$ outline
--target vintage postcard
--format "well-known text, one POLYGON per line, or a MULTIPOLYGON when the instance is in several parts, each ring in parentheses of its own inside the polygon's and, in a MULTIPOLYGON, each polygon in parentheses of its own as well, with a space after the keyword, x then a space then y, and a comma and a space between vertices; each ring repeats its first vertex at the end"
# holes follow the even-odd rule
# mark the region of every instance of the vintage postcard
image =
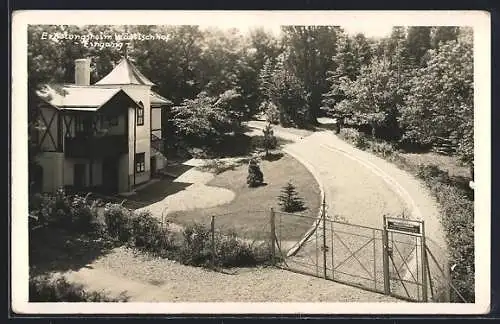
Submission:
POLYGON ((14 312, 25 314, 428 314, 482 314, 490 309, 490 18, 488 12, 468 11, 21 11, 13 13, 12 58, 11 299, 14 312))

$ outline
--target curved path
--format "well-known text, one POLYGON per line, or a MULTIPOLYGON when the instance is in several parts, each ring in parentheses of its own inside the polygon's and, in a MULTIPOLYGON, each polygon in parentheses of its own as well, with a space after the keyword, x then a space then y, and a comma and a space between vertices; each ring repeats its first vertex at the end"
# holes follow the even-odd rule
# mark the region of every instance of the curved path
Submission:
MULTIPOLYGON (((284 146, 283 150, 290 154, 306 166, 315 177, 323 188, 329 216, 337 215, 353 224, 382 228, 383 224, 383 215, 398 217, 403 213, 413 219, 424 220, 428 245, 443 267, 446 263, 446 247, 444 231, 440 223, 438 205, 425 186, 413 176, 390 163, 370 153, 358 149, 340 139, 331 131, 318 131, 308 135, 294 129, 290 129, 274 126, 273 129, 276 136, 293 142, 284 146)), ((262 129, 266 123, 258 121, 251 121, 247 125, 255 129, 262 129)))

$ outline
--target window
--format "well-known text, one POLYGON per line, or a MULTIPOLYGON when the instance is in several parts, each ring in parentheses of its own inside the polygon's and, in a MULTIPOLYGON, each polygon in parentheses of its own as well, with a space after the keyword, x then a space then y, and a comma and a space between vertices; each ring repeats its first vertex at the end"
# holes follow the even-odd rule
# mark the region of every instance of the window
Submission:
POLYGON ((135 159, 136 173, 146 172, 145 171, 145 153, 138 153, 135 155, 135 159))
POLYGON ((136 111, 137 113, 136 122, 137 120, 137 126, 141 126, 144 125, 144 107, 142 103, 143 102, 139 102, 139 106, 136 111))

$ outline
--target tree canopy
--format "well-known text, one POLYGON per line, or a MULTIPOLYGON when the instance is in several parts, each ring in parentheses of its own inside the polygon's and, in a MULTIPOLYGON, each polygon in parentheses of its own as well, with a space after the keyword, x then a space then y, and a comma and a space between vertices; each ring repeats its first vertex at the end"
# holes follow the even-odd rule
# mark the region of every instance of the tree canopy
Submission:
POLYGON ((237 29, 203 28, 196 26, 109 26, 31 25, 28 29, 28 81, 31 92, 44 83, 66 83, 74 81, 74 59, 90 57, 92 70, 91 81, 95 82, 109 72, 121 57, 128 56, 144 74, 156 84, 156 91, 173 102, 175 106, 167 111, 163 123, 164 133, 191 138, 208 138, 236 128, 241 121, 252 118, 263 109, 272 109, 282 124, 304 127, 315 123, 323 114, 346 117, 353 127, 370 126, 374 134, 396 142, 411 142, 420 145, 431 145, 439 138, 449 139, 465 162, 473 163, 473 74, 472 33, 470 28, 449 26, 429 27, 422 26, 394 27, 390 35, 380 39, 368 38, 361 34, 350 35, 337 26, 282 26, 280 36, 258 27, 246 32, 237 29), (42 35, 56 32, 78 35, 111 35, 123 33, 136 33, 162 35, 162 39, 139 39, 123 41, 122 47, 101 47, 68 39, 44 39, 42 35))

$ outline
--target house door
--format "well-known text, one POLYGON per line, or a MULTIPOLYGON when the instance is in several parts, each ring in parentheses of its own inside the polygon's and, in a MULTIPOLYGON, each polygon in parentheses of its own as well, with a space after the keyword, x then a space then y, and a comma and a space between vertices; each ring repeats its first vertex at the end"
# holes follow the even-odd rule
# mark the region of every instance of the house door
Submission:
POLYGON ((87 165, 78 163, 74 165, 74 169, 73 184, 76 190, 77 189, 83 189, 85 186, 86 180, 85 182, 86 174, 86 166, 87 165))
POLYGON ((103 160, 102 175, 103 173, 103 186, 106 193, 117 193, 118 189, 118 159, 113 157, 114 158, 107 158, 103 160))

